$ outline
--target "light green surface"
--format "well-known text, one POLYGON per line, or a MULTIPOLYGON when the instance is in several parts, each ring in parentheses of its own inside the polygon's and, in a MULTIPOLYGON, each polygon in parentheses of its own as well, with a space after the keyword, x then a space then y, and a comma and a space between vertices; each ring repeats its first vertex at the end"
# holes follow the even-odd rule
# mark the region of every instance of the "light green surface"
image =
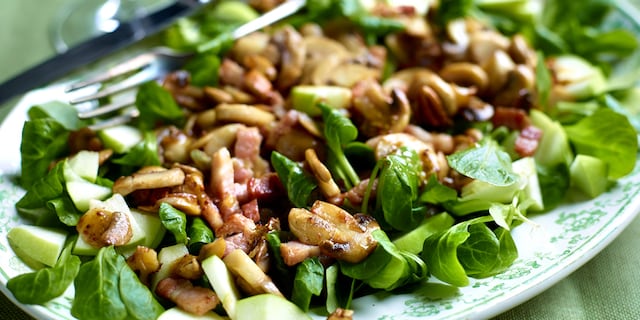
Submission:
MULTIPOLYGON (((636 219, 613 243, 591 261, 568 277, 533 299, 497 317, 501 320, 516 319, 640 319, 640 276, 638 272, 640 264, 640 219, 636 219)), ((72 0, 0 0, 1 5, 0 14, 0 81, 4 81, 24 69, 40 61, 53 54, 53 50, 48 39, 48 26, 57 7, 72 0)), ((0 294, 0 319, 31 319, 0 294)), ((7 111, 3 107, 0 111, 0 119, 7 111)))

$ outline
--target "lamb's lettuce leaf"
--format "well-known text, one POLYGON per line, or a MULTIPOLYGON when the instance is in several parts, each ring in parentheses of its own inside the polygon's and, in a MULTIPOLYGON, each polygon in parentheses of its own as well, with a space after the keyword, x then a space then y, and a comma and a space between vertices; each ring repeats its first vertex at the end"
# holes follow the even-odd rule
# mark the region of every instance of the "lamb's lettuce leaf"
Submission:
POLYGON ((31 189, 37 180, 46 175, 49 170, 50 166, 54 161, 68 153, 68 146, 67 144, 70 131, 53 118, 39 118, 25 122, 22 132, 22 142, 20 147, 21 157, 21 173, 20 182, 21 186, 27 190, 31 189))
POLYGON ((296 267, 296 272, 291 299, 296 305, 306 312, 309 308, 312 296, 318 296, 321 294, 324 284, 323 285, 324 277, 324 267, 318 257, 306 259, 296 267))
POLYGON ((75 242, 70 241, 65 247, 61 253, 59 259, 53 267, 41 269, 33 272, 22 274, 13 278, 9 279, 6 285, 18 301, 24 304, 43 304, 63 294, 79 272, 81 263, 80 258, 71 254, 71 250, 75 242))
POLYGON ((149 130, 153 129, 159 124, 174 124, 178 125, 185 121, 185 117, 182 110, 178 105, 169 92, 154 81, 144 83, 140 86, 136 96, 136 107, 140 110, 140 115, 136 121, 138 128, 145 130, 149 130))
POLYGON ((626 117, 609 109, 602 108, 596 111, 591 115, 583 119, 574 125, 565 127, 568 136, 577 153, 588 155, 599 158, 607 163, 609 170, 609 178, 616 179, 621 177, 631 172, 635 166, 636 158, 638 150, 638 142, 637 133, 626 117))
POLYGON ((489 216, 483 216, 458 223, 445 231, 427 238, 424 243, 422 257, 426 263, 431 274, 443 281, 460 287, 469 285, 469 276, 481 278, 493 275, 502 271, 512 264, 517 257, 517 249, 509 232, 502 228, 494 230, 489 229, 485 223, 490 222, 494 219, 489 216))
POLYGON ((186 229, 187 223, 187 219, 185 213, 175 208, 169 204, 165 202, 160 204, 158 212, 160 218, 163 226, 172 233, 177 243, 187 244, 189 238, 188 238, 186 229))
POLYGON ((128 266, 124 258, 115 251, 114 246, 101 248, 94 259, 82 265, 74 281, 75 295, 71 307, 71 314, 75 317, 81 319, 112 319, 116 320, 133 319, 156 319, 164 310, 154 297, 147 287, 143 285, 135 274, 128 266))
POLYGON ((313 190, 317 189, 317 184, 313 178, 299 165, 285 156, 275 151, 271 155, 271 163, 274 168, 288 195, 289 200, 297 207, 306 207, 313 201, 313 190))
POLYGON ((446 157, 451 168, 466 176, 498 186, 506 186, 515 183, 518 177, 511 168, 511 161, 510 157, 505 151, 501 150, 498 144, 494 141, 490 139, 485 139, 478 146, 461 151, 446 157))

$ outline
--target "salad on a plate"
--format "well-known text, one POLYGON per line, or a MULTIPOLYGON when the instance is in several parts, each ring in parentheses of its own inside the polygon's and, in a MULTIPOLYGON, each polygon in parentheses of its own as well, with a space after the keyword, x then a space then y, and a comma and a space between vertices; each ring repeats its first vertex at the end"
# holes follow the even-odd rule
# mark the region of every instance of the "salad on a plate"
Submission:
POLYGON ((640 124, 635 112, 638 25, 623 14, 625 2, 492 0, 426 1, 309 0, 302 12, 276 25, 234 41, 227 40, 234 27, 273 7, 278 1, 222 2, 194 17, 180 21, 162 35, 166 46, 199 53, 183 69, 137 88, 135 107, 140 115, 127 124, 93 130, 88 127, 102 119, 80 120, 75 107, 60 100, 31 107, 22 132, 20 184, 26 193, 14 206, 24 223, 13 228, 6 234, 13 251, 33 270, 8 280, 6 286, 22 304, 43 304, 64 294, 71 296, 70 314, 79 319, 250 319, 357 318, 351 307, 354 298, 380 292, 402 292, 435 282, 452 287, 468 287, 471 278, 480 279, 504 273, 519 256, 511 231, 565 202, 597 198, 636 167, 640 124))

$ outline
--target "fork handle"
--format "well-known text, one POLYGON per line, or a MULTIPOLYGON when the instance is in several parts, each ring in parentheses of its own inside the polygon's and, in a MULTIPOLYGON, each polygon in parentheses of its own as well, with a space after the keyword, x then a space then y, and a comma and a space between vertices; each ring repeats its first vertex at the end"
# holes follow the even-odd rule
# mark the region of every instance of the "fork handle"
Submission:
POLYGON ((288 0, 273 9, 265 13, 259 17, 244 24, 237 28, 232 34, 233 39, 238 39, 263 28, 292 15, 297 12, 306 5, 307 0, 288 0))

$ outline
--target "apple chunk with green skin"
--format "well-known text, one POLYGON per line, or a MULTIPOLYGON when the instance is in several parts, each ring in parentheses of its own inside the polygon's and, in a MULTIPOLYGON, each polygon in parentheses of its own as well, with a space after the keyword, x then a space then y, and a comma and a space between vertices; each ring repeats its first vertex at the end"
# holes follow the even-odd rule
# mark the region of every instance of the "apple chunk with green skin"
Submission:
POLYGON ((98 135, 102 140, 106 148, 110 148, 117 153, 124 153, 143 140, 143 135, 141 131, 135 127, 124 125, 111 127, 98 131, 98 135))
POLYGON ((290 320, 312 319, 296 305, 287 299, 277 295, 271 294, 260 294, 239 300, 236 305, 236 311, 235 320, 266 320, 271 319, 290 320))
POLYGON ((323 102, 332 108, 339 109, 346 108, 351 104, 352 93, 350 89, 337 86, 320 86, 300 85, 294 87, 291 92, 291 102, 294 109, 304 112, 311 116, 317 116, 321 114, 321 110, 317 106, 318 103, 323 102))
POLYGON ((68 233, 63 230, 27 225, 21 225, 13 228, 7 233, 7 238, 16 255, 32 267, 34 262, 40 263, 47 266, 54 266, 64 246, 68 233))

